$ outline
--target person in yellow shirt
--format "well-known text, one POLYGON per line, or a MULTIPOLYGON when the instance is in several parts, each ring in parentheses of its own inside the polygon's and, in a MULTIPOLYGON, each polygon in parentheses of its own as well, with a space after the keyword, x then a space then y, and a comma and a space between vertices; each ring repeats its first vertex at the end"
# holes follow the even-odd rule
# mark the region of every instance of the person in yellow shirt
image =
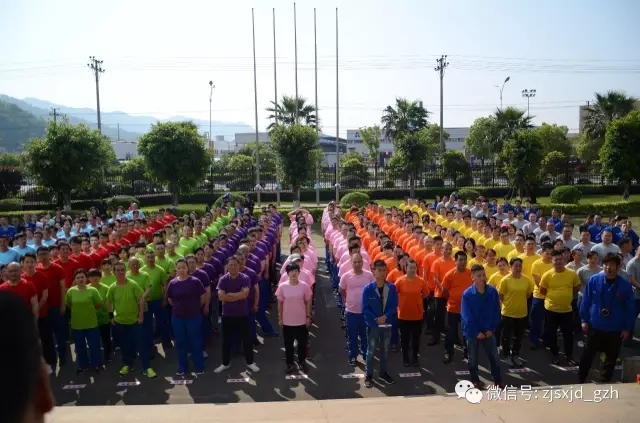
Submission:
POLYGON ((511 273, 505 277, 500 281, 498 291, 502 302, 501 311, 502 335, 502 349, 503 355, 507 358, 509 367, 520 368, 524 366, 519 358, 522 341, 526 327, 528 314, 527 303, 528 298, 533 294, 534 283, 530 278, 522 274, 522 259, 516 257, 510 261, 511 273))
MULTIPOLYGON (((546 348, 549 343, 549 335, 546 323, 542 333, 542 324, 545 319, 544 304, 545 295, 540 292, 539 287, 542 275, 553 268, 551 261, 551 256, 553 249, 552 243, 546 242, 542 244, 541 253, 541 258, 535 261, 531 266, 531 275, 535 283, 532 302, 530 308, 530 328, 529 337, 531 349, 537 349, 541 333, 543 344, 546 348)), ((527 253, 522 258, 524 263, 528 258, 527 253)), ((527 240, 526 247, 530 244, 530 240, 527 240)))
POLYGON ((580 290, 581 282, 575 270, 565 268, 566 262, 562 251, 553 251, 552 256, 553 268, 542 275, 539 287, 541 294, 545 295, 544 307, 545 307, 546 330, 549 335, 549 347, 553 357, 552 363, 556 365, 560 364, 557 332, 559 327, 563 338, 563 346, 566 364, 570 366, 576 366, 577 364, 573 357, 574 326, 572 304, 574 294, 580 290))
POLYGON ((509 263, 505 257, 501 257, 497 259, 497 263, 498 271, 491 276, 488 280, 488 284, 493 286, 497 289, 499 289, 500 281, 506 276, 510 274, 510 270, 509 263))
POLYGON ((474 265, 476 264, 484 266, 485 262, 485 256, 486 250, 483 245, 479 244, 476 244, 475 252, 474 257, 470 260, 470 264, 469 268, 474 265))
MULTIPOLYGON (((470 238, 466 238, 464 245, 464 250, 467 255, 468 260, 468 264, 469 262, 475 255, 476 244, 474 239, 470 238)), ((472 266, 468 265, 468 269, 472 266)))
POLYGON ((487 239, 483 244, 487 249, 492 248, 501 241, 500 232, 501 230, 499 226, 494 226, 491 230, 491 238, 487 239))
POLYGON ((514 248, 508 255, 506 259, 510 261, 513 258, 518 257, 526 252, 524 248, 525 244, 525 235, 519 232, 515 236, 515 240, 513 244, 514 248))
POLYGON ((457 231, 460 231, 463 226, 464 226, 464 222, 461 210, 457 210, 455 213, 455 217, 453 222, 451 222, 450 227, 451 227, 457 231))
POLYGON ((494 273, 498 272, 497 261, 498 257, 494 249, 488 248, 485 253, 485 262, 484 267, 487 278, 490 278, 494 273))
POLYGON ((509 233, 507 229, 500 229, 500 242, 496 243, 492 248, 496 251, 497 257, 503 257, 507 258, 510 253, 515 249, 514 245, 510 243, 509 237, 509 233))

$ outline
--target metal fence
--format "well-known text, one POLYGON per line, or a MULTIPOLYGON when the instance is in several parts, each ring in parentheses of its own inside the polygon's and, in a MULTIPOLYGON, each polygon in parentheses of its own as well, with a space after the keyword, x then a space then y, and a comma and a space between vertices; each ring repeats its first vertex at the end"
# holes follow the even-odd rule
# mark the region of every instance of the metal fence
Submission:
MULTIPOLYGON (((90 187, 72 191, 72 201, 89 201, 117 195, 126 195, 140 197, 154 195, 169 194, 167 187, 152 181, 142 175, 134 173, 123 173, 118 171, 105 174, 100 180, 92 181, 90 187)), ((416 178, 416 187, 449 187, 453 188, 474 187, 509 187, 508 181, 493 164, 472 167, 470 172, 462 175, 449 175, 439 166, 426 167, 416 178)), ((18 170, 0 169, 0 198, 14 198, 21 199, 25 205, 37 206, 59 202, 55 193, 37 184, 35 179, 20 174, 18 170)), ((341 171, 340 184, 343 189, 368 189, 373 190, 408 189, 409 181, 402 175, 395 174, 388 167, 376 166, 368 166, 367 170, 351 171, 341 171)), ((578 164, 568 163, 564 168, 560 168, 552 175, 542 175, 540 186, 575 185, 610 185, 612 181, 607 181, 601 174, 599 166, 594 164, 578 164)), ((193 192, 197 194, 214 194, 225 190, 246 192, 253 191, 256 184, 255 167, 235 174, 212 170, 193 192)), ((321 190, 333 190, 336 182, 335 167, 327 167, 320 170, 317 182, 321 190)), ((265 191, 274 191, 278 182, 275 174, 262 172, 261 184, 265 191)), ((304 190, 314 190, 314 184, 300 188, 304 190)), ((291 191, 290 187, 282 186, 282 192, 291 191)))

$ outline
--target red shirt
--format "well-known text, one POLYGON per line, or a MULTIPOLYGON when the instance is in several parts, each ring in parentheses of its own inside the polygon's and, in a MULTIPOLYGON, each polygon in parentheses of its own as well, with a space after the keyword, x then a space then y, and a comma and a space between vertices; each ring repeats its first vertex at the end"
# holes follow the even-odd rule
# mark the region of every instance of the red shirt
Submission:
POLYGON ((89 256, 93 264, 92 268, 101 269, 101 265, 102 261, 103 258, 98 250, 93 250, 89 256))
MULTIPOLYGON (((49 282, 47 276, 41 271, 37 270, 31 277, 22 272, 22 279, 31 284, 36 288, 38 299, 39 302, 42 298, 44 291, 49 289, 49 282)), ((46 302, 40 307, 39 312, 39 317, 46 317, 48 312, 48 297, 46 302)))
POLYGON ((32 308, 31 301, 35 296, 36 299, 38 294, 34 285, 28 282, 23 279, 19 284, 15 285, 11 285, 9 282, 5 282, 0 285, 0 290, 5 291, 12 292, 18 295, 22 298, 24 302, 30 309, 32 308))
POLYGON ((81 268, 87 271, 94 267, 94 262, 92 258, 88 255, 84 253, 79 254, 81 255, 77 255, 73 254, 72 257, 79 263, 81 268))
POLYGON ((51 263, 49 267, 45 268, 39 263, 36 270, 44 274, 48 282, 49 290, 47 304, 48 308, 59 307, 62 305, 60 282, 61 280, 65 280, 65 273, 62 267, 55 263, 51 263))
POLYGON ((124 240, 128 242, 128 244, 133 245, 137 243, 140 237, 140 233, 136 230, 132 230, 134 231, 130 231, 124 236, 124 240))
POLYGON ((65 285, 68 290, 72 286, 74 278, 74 274, 77 269, 81 269, 82 267, 79 262, 70 256, 68 261, 64 263, 61 259, 57 259, 54 263, 58 264, 62 268, 64 272, 65 285))
MULTIPOLYGON (((117 253, 118 251, 118 249, 115 244, 108 243, 107 244, 103 246, 101 245, 102 248, 105 248, 108 252, 117 253)), ((108 257, 108 254, 107 255, 108 257)))

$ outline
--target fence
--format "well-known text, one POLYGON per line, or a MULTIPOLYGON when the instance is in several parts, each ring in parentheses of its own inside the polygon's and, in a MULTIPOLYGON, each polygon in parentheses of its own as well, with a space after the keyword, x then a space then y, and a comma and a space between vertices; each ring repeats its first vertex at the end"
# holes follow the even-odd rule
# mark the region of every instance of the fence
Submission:
MULTIPOLYGON (((142 175, 117 171, 105 174, 103 178, 92 183, 90 188, 85 188, 72 191, 72 201, 92 201, 117 195, 126 195, 140 197, 155 196, 169 194, 167 187, 149 180, 142 175)), ((417 175, 416 188, 431 187, 448 187, 455 188, 472 187, 505 188, 509 187, 508 180, 490 163, 483 166, 472 167, 470 173, 454 178, 438 166, 427 167, 417 175)), ((60 204, 60 199, 51 191, 38 185, 35 179, 21 174, 17 169, 0 169, 0 198, 14 198, 22 200, 24 209, 53 204, 60 204)), ((343 189, 366 189, 375 190, 408 189, 409 181, 386 167, 369 166, 366 170, 340 172, 340 184, 343 189)), ((217 172, 214 168, 196 188, 192 194, 209 194, 214 195, 226 190, 248 192, 253 191, 256 184, 255 167, 241 172, 217 172)), ((568 163, 562 168, 557 169, 556 175, 543 175, 540 186, 573 185, 612 185, 601 174, 599 166, 594 164, 578 164, 568 163)), ((335 167, 320 169, 318 181, 321 190, 327 191, 333 190, 336 182, 335 167)), ((262 173, 261 184, 264 191, 274 191, 278 182, 274 173, 262 173)), ((314 190, 314 184, 302 188, 302 190, 314 190)), ((283 192, 291 191, 289 187, 282 186, 283 192)))

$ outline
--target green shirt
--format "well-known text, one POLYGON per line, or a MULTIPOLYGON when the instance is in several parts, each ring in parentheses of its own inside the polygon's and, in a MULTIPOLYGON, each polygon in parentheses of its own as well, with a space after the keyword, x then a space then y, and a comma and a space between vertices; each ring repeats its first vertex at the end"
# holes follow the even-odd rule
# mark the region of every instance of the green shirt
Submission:
MULTIPOLYGON (((182 237, 179 242, 180 246, 182 246, 188 254, 192 254, 199 247, 199 243, 198 239, 194 238, 193 237, 189 238, 182 237)), ((176 247, 176 252, 178 252, 178 247, 176 247)))
POLYGON ((203 247, 208 241, 208 239, 207 235, 203 232, 202 231, 199 235, 195 236, 199 243, 199 247, 203 247))
POLYGON ((102 303, 102 299, 97 289, 87 285, 82 291, 77 286, 73 286, 66 292, 65 303, 71 310, 71 328, 74 330, 83 330, 92 329, 98 327, 98 320, 96 307, 102 303))
POLYGON ((159 266, 169 275, 173 274, 176 270, 175 261, 166 257, 166 255, 164 258, 160 258, 156 255, 156 265, 159 266))
POLYGON ((109 274, 111 275, 103 275, 100 280, 100 284, 103 284, 107 286, 108 287, 114 284, 116 280, 116 278, 114 274, 109 274))
MULTIPOLYGON (((110 323, 108 312, 106 306, 103 306, 97 309, 97 313, 98 325, 102 326, 110 323)), ((102 301, 104 303, 106 302, 107 294, 109 286, 101 283, 99 283, 97 287, 91 285, 91 287, 96 289, 99 293, 102 301)))
POLYGON ((168 254, 167 253, 165 257, 173 262, 175 266, 176 261, 183 258, 184 256, 177 251, 177 248, 176 251, 174 255, 172 256, 168 254))
POLYGON ((112 304, 114 312, 114 319, 117 324, 130 325, 137 323, 139 315, 139 299, 143 296, 144 292, 140 286, 129 278, 125 284, 115 284, 110 287, 107 293, 107 300, 112 304))
POLYGON ((204 230, 204 232, 209 240, 217 236, 218 232, 218 230, 217 226, 214 225, 216 224, 212 224, 204 230))
POLYGON ((168 280, 168 275, 162 267, 156 264, 153 268, 147 266, 141 267, 141 273, 143 272, 149 275, 150 281, 151 282, 150 293, 148 299, 150 301, 158 300, 164 298, 164 287, 168 280))

